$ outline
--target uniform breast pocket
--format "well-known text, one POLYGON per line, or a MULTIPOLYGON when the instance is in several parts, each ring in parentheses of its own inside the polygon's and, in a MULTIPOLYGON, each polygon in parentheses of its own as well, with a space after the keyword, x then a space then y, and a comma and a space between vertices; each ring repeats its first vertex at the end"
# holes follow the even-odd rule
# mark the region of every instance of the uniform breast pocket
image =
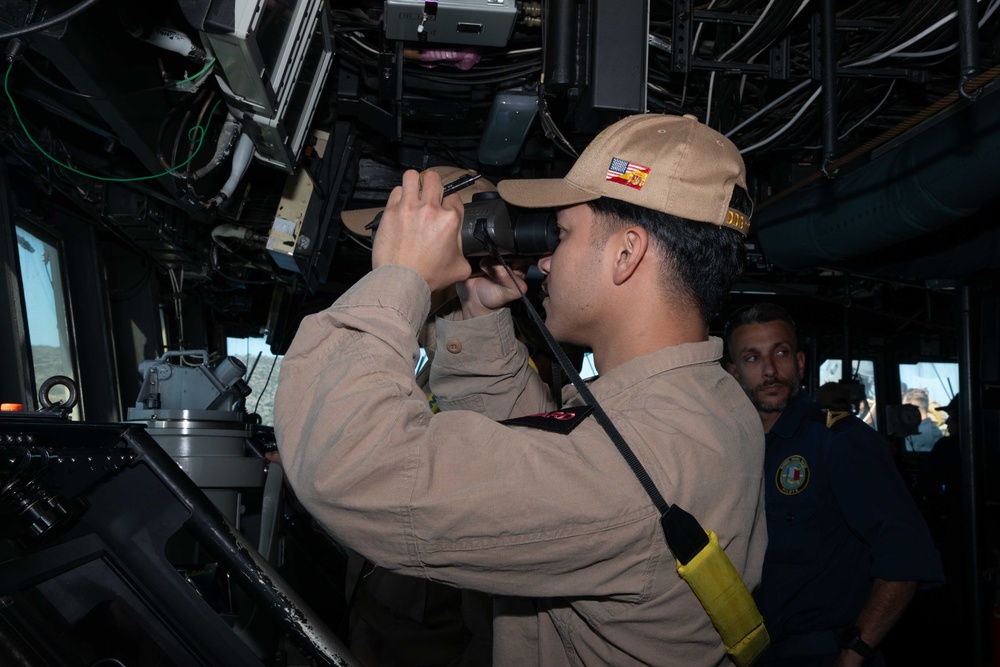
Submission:
POLYGON ((768 560, 774 563, 789 564, 802 564, 814 562, 819 554, 821 531, 819 519, 820 509, 818 504, 808 503, 775 503, 767 509, 768 541, 768 560))

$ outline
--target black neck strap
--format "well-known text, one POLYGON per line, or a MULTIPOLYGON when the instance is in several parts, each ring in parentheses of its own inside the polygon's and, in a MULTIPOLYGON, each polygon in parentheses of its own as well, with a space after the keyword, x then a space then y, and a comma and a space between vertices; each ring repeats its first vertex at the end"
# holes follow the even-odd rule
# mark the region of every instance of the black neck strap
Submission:
MULTIPOLYGON (((564 351, 554 338, 518 283, 512 271, 503 258, 496 245, 486 231, 484 224, 477 224, 473 234, 489 251, 493 259, 501 264, 517 289, 530 317, 538 328, 559 364, 586 403, 593 406, 595 418, 604 429, 624 458, 661 514, 668 510, 669 506, 652 482, 648 474, 580 376, 564 351)), ((558 399, 561 403, 560 387, 553 387, 553 394, 560 394, 558 399)))
MULTIPOLYGON (((693 516, 677 506, 668 504, 658 490, 643 466, 580 376, 564 351, 554 338, 535 309, 527 298, 495 244, 486 232, 484 224, 478 224, 474 233, 475 237, 488 248, 493 259, 503 266, 518 291, 527 311, 548 344, 559 365, 569 378, 583 400, 593 407, 593 414, 638 479, 660 514, 660 521, 668 546, 681 564, 686 564, 708 544, 709 540, 704 530, 693 516)), ((561 387, 553 387, 554 391, 561 405, 561 387)))

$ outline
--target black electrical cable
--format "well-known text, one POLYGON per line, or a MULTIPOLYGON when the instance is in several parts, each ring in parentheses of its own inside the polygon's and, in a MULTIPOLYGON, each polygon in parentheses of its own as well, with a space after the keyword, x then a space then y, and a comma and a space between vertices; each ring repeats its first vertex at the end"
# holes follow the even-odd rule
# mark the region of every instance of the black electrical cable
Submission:
POLYGON ((108 289, 108 298, 113 302, 121 302, 129 300, 133 298, 139 294, 143 286, 146 285, 153 271, 153 263, 146 260, 144 269, 139 278, 130 286, 123 288, 108 289))
MULTIPOLYGON (((770 109, 767 114, 761 117, 761 122, 755 122, 739 133, 737 141, 739 146, 749 146, 757 143, 770 135, 789 120, 807 100, 814 90, 813 88, 808 88, 785 100, 780 104, 770 109)), ((789 128, 789 133, 802 125, 803 119, 800 119, 795 128, 789 128)))
POLYGON ((541 71, 541 63, 540 62, 506 70, 504 75, 492 76, 484 76, 477 74, 458 74, 444 73, 434 74, 407 68, 406 73, 408 77, 441 83, 459 84, 472 86, 508 83, 525 79, 541 71))
MULTIPOLYGON (((169 162, 172 166, 177 165, 179 161, 178 157, 180 149, 180 145, 185 136, 195 106, 201 102, 203 98, 211 94, 206 88, 204 96, 200 94, 196 97, 195 103, 187 108, 181 118, 181 121, 174 139, 169 162)), ((183 179, 184 175, 178 174, 183 179)))
POLYGON ((0 33, 0 41, 8 40, 16 37, 41 31, 51 27, 65 22, 98 2, 100 0, 83 0, 81 3, 62 13, 41 21, 27 25, 21 28, 10 31, 4 33, 0 33))
POLYGON ((750 36, 745 42, 733 46, 731 51, 725 58, 730 61, 747 58, 767 48, 783 34, 788 26, 796 15, 800 4, 800 0, 785 0, 780 4, 776 5, 773 12, 761 16, 756 24, 745 34, 750 36))
MULTIPOLYGON (((173 164, 167 158, 163 151, 164 140, 170 121, 174 119, 181 109, 181 105, 175 105, 170 107, 164 117, 161 121, 158 130, 156 140, 157 157, 164 169, 170 171, 176 162, 176 154, 172 155, 173 164)), ((185 120, 190 117, 190 111, 192 106, 198 104, 208 93, 208 89, 204 88, 196 93, 194 97, 187 100, 185 107, 186 111, 185 120)), ((183 174, 171 171, 174 178, 183 180, 183 174)), ((182 132, 184 119, 178 129, 178 133, 182 132)), ((180 138, 175 138, 176 142, 180 138)), ((178 190, 179 194, 183 190, 178 190)))
POLYGON ((412 131, 404 131, 403 136, 406 138, 418 140, 422 142, 431 141, 438 141, 444 143, 448 142, 453 144, 461 142, 468 142, 470 147, 478 146, 482 139, 482 134, 468 135, 456 135, 434 134, 424 133, 412 131))
POLYGON ((852 61, 863 60, 875 54, 889 50, 893 45, 904 41, 924 30, 928 26, 951 11, 951 4, 948 0, 944 2, 918 3, 908 3, 904 9, 887 29, 873 38, 869 37, 863 40, 858 49, 847 58, 842 58, 842 64, 848 64, 852 61))
MULTIPOLYGON (((471 70, 441 70, 431 69, 425 66, 434 62, 408 61, 405 65, 405 69, 409 72, 435 74, 444 78, 451 78, 460 82, 469 78, 495 78, 499 75, 525 70, 540 69, 542 64, 541 58, 535 57, 501 65, 490 64, 484 60, 480 60, 471 70)), ((440 61, 440 64, 446 65, 448 61, 440 61)))
MULTIPOLYGON (((206 98, 200 110, 196 120, 196 126, 203 127, 202 123, 209 112, 211 105, 215 98, 215 91, 211 90, 209 94, 206 98)), ((198 145, 195 141, 190 141, 187 162, 188 165, 184 172, 184 176, 185 180, 191 179, 192 173, 192 166, 191 162, 198 145)))
POLYGON ((415 73, 408 73, 408 78, 444 84, 459 85, 463 85, 474 87, 495 86, 505 84, 515 87, 519 85, 523 85, 536 78, 531 75, 541 73, 541 68, 539 67, 518 74, 506 77, 499 77, 491 79, 477 79, 466 81, 462 81, 441 77, 415 73))
MULTIPOLYGON (((63 93, 83 99, 96 100, 112 100, 123 99, 163 91, 176 90, 179 82, 169 83, 158 86, 146 88, 131 92, 108 96, 92 95, 72 90, 51 80, 26 59, 21 58, 20 63, 27 67, 37 77, 45 83, 63 93)), ((197 77, 208 69, 207 67, 193 77, 197 77)), ((183 81, 191 80, 191 76, 183 81)))
POLYGON ((355 25, 344 24, 340 24, 334 27, 332 31, 334 34, 378 29, 379 27, 378 23, 368 24, 358 24, 353 24, 355 25))
POLYGON ((21 59, 21 63, 29 69, 38 78, 50 86, 61 92, 78 98, 94 100, 103 99, 108 99, 104 97, 86 94, 71 90, 53 81, 41 73, 35 66, 25 59, 21 59))
POLYGON ((209 252, 209 265, 213 275, 217 275, 225 280, 238 285, 271 285, 276 282, 286 284, 288 281, 275 273, 270 267, 261 266, 241 256, 235 251, 231 251, 215 242, 209 252), (220 246, 236 258, 245 262, 244 267, 249 270, 263 272, 272 277, 264 280, 254 280, 232 276, 222 271, 219 255, 220 246))

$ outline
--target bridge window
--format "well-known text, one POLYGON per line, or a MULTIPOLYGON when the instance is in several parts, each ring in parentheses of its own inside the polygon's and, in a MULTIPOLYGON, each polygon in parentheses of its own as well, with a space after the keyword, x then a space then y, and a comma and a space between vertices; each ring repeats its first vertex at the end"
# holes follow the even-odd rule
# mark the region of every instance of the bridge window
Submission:
MULTIPOLYGON (((874 428, 877 427, 875 411, 876 386, 873 360, 853 360, 849 377, 858 383, 859 395, 855 396, 858 400, 852 401, 851 408, 861 419, 874 428)), ((841 359, 827 359, 821 364, 819 372, 819 387, 829 383, 839 383, 843 377, 843 363, 841 359)))
MULTIPOLYGON (((39 387, 49 378, 60 375, 77 380, 75 357, 63 271, 63 260, 61 250, 54 239, 16 224, 16 239, 18 244, 19 264, 33 368, 35 397, 39 387)), ((53 388, 48 397, 52 403, 68 400, 68 389, 60 385, 53 388)), ((73 413, 73 419, 81 419, 80 407, 78 404, 73 413)))
POLYGON ((944 422, 948 415, 938 408, 948 405, 958 389, 959 375, 959 364, 952 362, 933 362, 927 361, 914 364, 899 364, 901 393, 905 396, 907 392, 914 390, 918 392, 922 390, 926 391, 928 402, 928 408, 927 415, 943 433, 947 434, 944 422))
POLYGON ((274 355, 263 338, 227 338, 227 355, 235 357, 244 363, 247 369, 245 379, 253 391, 246 399, 246 408, 248 413, 258 413, 264 425, 274 425, 274 397, 281 365, 282 355, 274 355))

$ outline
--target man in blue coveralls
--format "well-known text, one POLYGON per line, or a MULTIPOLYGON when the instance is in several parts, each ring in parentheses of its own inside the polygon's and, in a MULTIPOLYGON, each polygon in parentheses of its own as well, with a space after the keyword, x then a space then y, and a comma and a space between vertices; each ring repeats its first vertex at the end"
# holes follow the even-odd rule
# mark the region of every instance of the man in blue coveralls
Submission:
POLYGON ((805 364, 805 354, 798 349, 796 326, 784 307, 760 302, 737 311, 726 326, 725 339, 730 358, 726 369, 737 379, 757 409, 765 432, 765 500, 769 540, 757 602, 773 642, 758 665, 811 666, 885 664, 877 647, 908 605, 919 586, 943 582, 940 559, 925 523, 894 464, 886 443, 876 431, 849 413, 828 410, 800 391, 805 364))

